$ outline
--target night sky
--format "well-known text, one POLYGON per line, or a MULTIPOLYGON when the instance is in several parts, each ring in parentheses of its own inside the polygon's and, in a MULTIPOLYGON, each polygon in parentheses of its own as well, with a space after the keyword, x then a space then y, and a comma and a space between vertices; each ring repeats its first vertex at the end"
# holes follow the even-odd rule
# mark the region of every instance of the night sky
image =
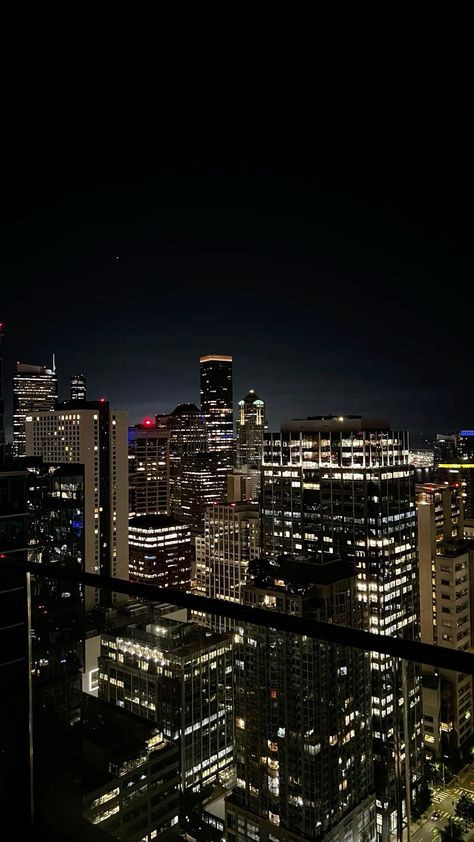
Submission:
POLYGON ((135 422, 145 414, 171 410, 177 402, 198 401, 200 353, 232 353, 236 400, 252 386, 267 403, 271 429, 287 418, 326 413, 383 415, 418 434, 474 426, 472 311, 472 138, 467 25, 459 22, 415 26, 394 20, 371 37, 361 26, 346 31, 310 22, 235 18, 122 18, 104 23, 69 19, 11 20, 2 35, 3 122, 2 218, 0 319, 5 321, 6 392, 10 391, 14 361, 45 364, 55 351, 63 399, 68 397, 69 376, 79 371, 87 375, 89 397, 106 396, 135 422))

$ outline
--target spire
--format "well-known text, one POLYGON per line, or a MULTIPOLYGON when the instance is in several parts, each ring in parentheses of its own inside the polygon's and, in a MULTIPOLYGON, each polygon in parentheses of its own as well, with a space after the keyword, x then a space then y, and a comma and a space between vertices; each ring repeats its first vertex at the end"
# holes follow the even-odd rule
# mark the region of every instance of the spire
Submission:
POLYGON ((54 374, 56 370, 55 358, 55 354, 53 351, 52 358, 52 370, 54 374))

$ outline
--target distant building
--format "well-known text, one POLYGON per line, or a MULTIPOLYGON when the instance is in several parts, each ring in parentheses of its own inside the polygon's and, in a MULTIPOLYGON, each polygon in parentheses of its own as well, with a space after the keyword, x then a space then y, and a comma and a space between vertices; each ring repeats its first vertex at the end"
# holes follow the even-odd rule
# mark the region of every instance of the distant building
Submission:
POLYGON ((200 383, 201 409, 207 425, 209 451, 223 452, 233 456, 234 448, 233 411, 232 356, 217 354, 208 354, 200 357, 200 383))
MULTIPOLYGON (((26 418, 26 451, 28 455, 41 457, 46 464, 72 463, 84 465, 84 554, 86 571, 120 578, 128 579, 128 504, 127 413, 109 408, 108 401, 82 401, 80 406, 75 402, 64 402, 51 412, 36 412, 26 418)), ((87 590, 86 608, 90 605, 91 593, 87 590)), ((95 599, 100 599, 97 592, 95 599)))
MULTIPOLYGON (((170 508, 172 516, 181 519, 182 495, 181 491, 183 458, 207 451, 207 431, 204 418, 200 410, 192 403, 178 404, 171 414, 167 416, 166 425, 170 435, 170 508)), ((157 416, 157 423, 164 423, 163 416, 157 416)))
POLYGON ((34 413, 55 410, 58 398, 58 383, 53 356, 52 369, 42 366, 17 363, 13 379, 13 454, 15 458, 26 455, 25 421, 27 416, 34 413))
MULTIPOLYGON (((206 508, 204 527, 205 555, 205 592, 208 597, 237 603, 241 603, 243 589, 246 583, 249 563, 260 555, 260 521, 258 504, 244 502, 210 506, 206 508)), ((235 622, 222 617, 217 617, 218 630, 226 630, 234 627, 235 622)))
POLYGON ((449 483, 458 482, 462 490, 464 509, 464 528, 466 537, 474 537, 474 430, 462 430, 457 437, 457 449, 449 461, 439 462, 437 474, 440 480, 449 483))
POLYGON ((180 520, 189 524, 193 537, 203 535, 204 527, 204 515, 206 506, 216 503, 225 501, 227 478, 229 471, 228 462, 224 453, 214 452, 212 453, 197 453, 191 456, 183 456, 181 467, 181 499, 180 520))
POLYGON ((86 383, 86 379, 85 375, 81 374, 76 374, 71 377, 70 388, 70 397, 72 401, 79 401, 77 400, 85 401, 87 394, 86 383))
MULTIPOLYGON (((322 643, 313 638, 280 631, 269 627, 237 623, 235 639, 235 724, 237 768, 237 785, 226 801, 226 839, 230 842, 245 838, 291 842, 301 839, 375 840, 375 801, 373 772, 369 654, 351 648, 322 643)), ((362 619, 357 607, 354 564, 336 559, 320 564, 304 558, 284 557, 271 566, 263 561, 254 563, 251 578, 243 590, 244 604, 278 612, 346 625, 360 624, 362 619)))
POLYGON ((146 418, 141 423, 129 428, 128 436, 129 450, 129 506, 131 514, 169 514, 170 506, 170 435, 168 430, 162 427, 157 428, 153 419, 146 418))
POLYGON ((178 750, 175 744, 165 739, 161 731, 141 718, 83 693, 81 723, 76 728, 76 735, 80 740, 82 755, 81 774, 83 790, 83 811, 86 819, 116 839, 133 840, 152 839, 178 823, 179 799, 178 750))
POLYGON ((189 526, 164 515, 139 515, 129 519, 129 563, 130 579, 158 586, 189 590, 191 575, 191 535, 189 526))
POLYGON ((236 441, 237 449, 237 466, 247 465, 260 468, 263 449, 263 437, 265 429, 265 404, 251 388, 249 392, 238 404, 237 431, 236 441))
MULTIPOLYGON (((450 485, 432 483, 417 486, 418 538, 420 588, 420 613, 421 635, 423 642, 457 650, 470 649, 474 643, 471 619, 471 594, 474 590, 474 542, 463 541, 463 502, 461 489, 457 483, 450 485)), ((444 669, 436 669, 425 666, 423 670, 423 707, 425 747, 436 757, 457 757, 463 745, 470 741, 473 731, 473 698, 472 677, 444 669)))
POLYGON ((101 655, 99 659, 99 698, 109 701, 158 724, 167 739, 180 742, 180 789, 199 788, 205 783, 227 779, 231 772, 234 759, 233 728, 232 639, 224 635, 212 634, 197 625, 160 618, 157 622, 144 627, 132 626, 103 633, 101 639, 101 655))
POLYGON ((435 467, 441 463, 455 461, 457 456, 457 434, 453 433, 438 433, 434 442, 433 443, 433 454, 435 467))
POLYGON ((227 502, 238 502, 246 500, 251 500, 258 501, 260 496, 261 470, 248 465, 244 465, 239 468, 235 468, 230 471, 227 476, 227 502))

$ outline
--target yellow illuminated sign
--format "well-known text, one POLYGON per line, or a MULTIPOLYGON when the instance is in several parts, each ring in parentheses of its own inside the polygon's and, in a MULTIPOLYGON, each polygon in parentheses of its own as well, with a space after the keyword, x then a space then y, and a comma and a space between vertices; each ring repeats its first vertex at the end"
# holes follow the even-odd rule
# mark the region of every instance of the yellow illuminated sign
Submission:
POLYGON ((472 469, 474 468, 474 464, 472 463, 454 463, 452 464, 441 464, 437 467, 451 469, 463 469, 465 468, 472 469))

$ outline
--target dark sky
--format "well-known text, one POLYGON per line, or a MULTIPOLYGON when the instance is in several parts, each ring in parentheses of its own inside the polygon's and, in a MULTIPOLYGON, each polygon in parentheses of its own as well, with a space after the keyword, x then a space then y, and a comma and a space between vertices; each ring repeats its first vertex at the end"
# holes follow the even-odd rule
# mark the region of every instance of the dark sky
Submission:
POLYGON ((90 398, 105 394, 117 407, 128 409, 132 421, 198 397, 199 353, 233 353, 236 399, 252 386, 266 400, 272 429, 285 418, 330 412, 387 415, 395 425, 428 432, 474 426, 472 311, 472 151, 470 66, 467 22, 373 21, 373 34, 362 24, 344 29, 309 20, 250 20, 236 15, 225 19, 125 18, 105 22, 76 19, 12 19, 2 33, 3 122, 2 219, 0 316, 7 324, 5 351, 9 379, 15 360, 43 364, 55 350, 63 398, 72 372, 86 372, 90 398))

